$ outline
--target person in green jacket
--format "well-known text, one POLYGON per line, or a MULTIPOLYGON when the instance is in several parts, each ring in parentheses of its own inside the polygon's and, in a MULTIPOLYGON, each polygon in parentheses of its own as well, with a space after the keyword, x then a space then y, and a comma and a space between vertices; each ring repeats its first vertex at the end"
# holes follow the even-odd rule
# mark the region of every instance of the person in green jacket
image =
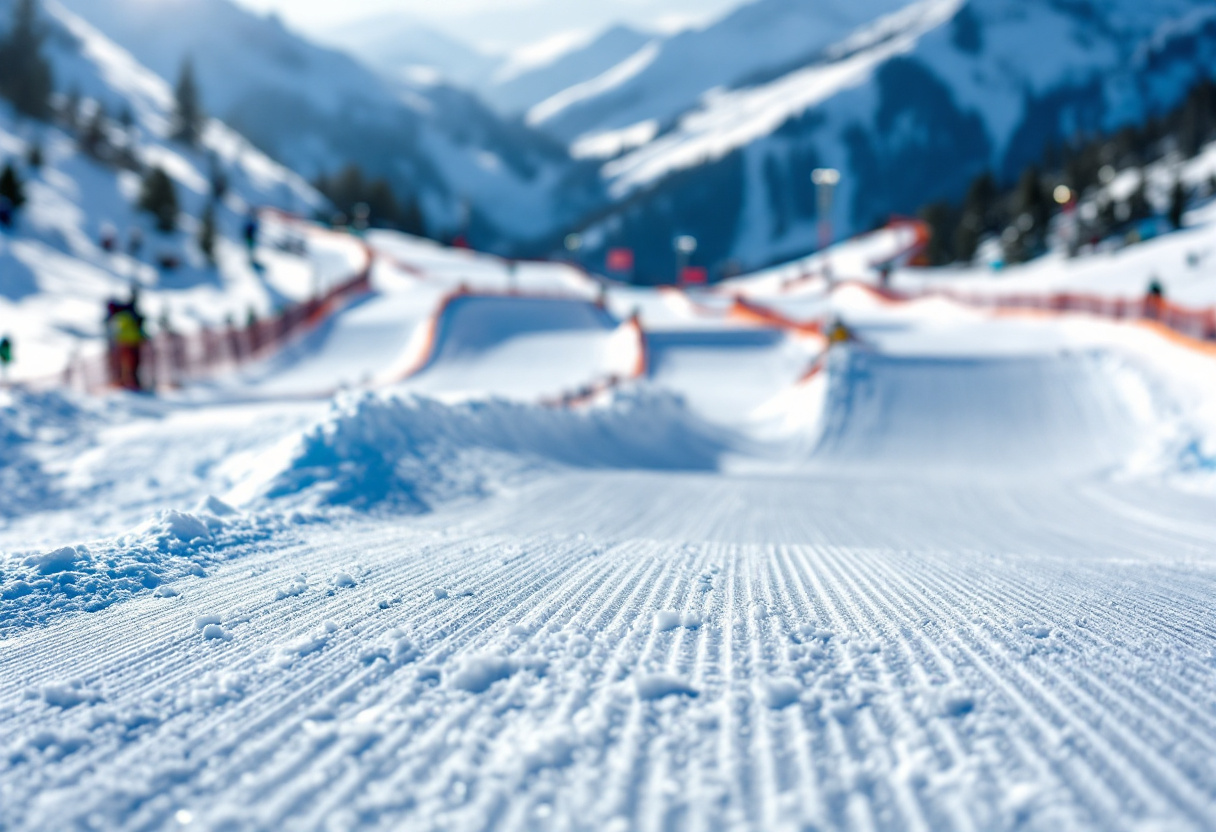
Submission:
POLYGON ((6 335, 0 338, 0 380, 7 380, 9 367, 13 361, 13 346, 11 338, 6 335))

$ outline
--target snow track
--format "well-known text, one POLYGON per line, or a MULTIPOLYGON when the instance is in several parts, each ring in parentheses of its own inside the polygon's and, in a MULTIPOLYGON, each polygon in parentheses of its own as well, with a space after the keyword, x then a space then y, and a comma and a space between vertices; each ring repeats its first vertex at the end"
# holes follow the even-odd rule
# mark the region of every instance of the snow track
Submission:
POLYGON ((14 829, 96 825, 156 829, 184 808, 207 828, 320 828, 326 824, 459 829, 600 828, 1055 829, 1210 828, 1216 789, 1208 764, 1216 748, 1211 569, 1211 519, 1187 516, 1201 536, 1150 529, 1110 509, 1109 500, 1132 499, 1170 517, 1166 495, 907 484, 735 481, 710 475, 572 475, 479 510, 416 521, 309 530, 307 545, 289 541, 203 578, 179 582, 180 598, 149 598, 9 640, 0 663, 6 757, 0 788, 14 829), (216 616, 225 636, 207 641, 198 631, 199 616, 216 616), (894 513, 914 496, 937 511, 894 513), (590 505, 600 506, 595 524, 570 523, 590 505), (80 704, 55 707, 66 689, 80 704))
POLYGON ((1143 377, 1154 350, 1118 352, 1111 336, 1056 320, 994 320, 937 303, 851 307, 863 343, 835 349, 806 381, 820 341, 670 312, 649 339, 650 378, 571 410, 484 397, 485 390, 526 400, 625 363, 616 320, 584 301, 461 294, 433 319, 447 286, 393 283, 245 383, 252 402, 118 400, 78 415, 70 402, 15 396, 2 418, 17 483, 31 482, 0 540, 48 547, 0 555, 0 830, 84 829, 333 830, 992 830, 1216 830, 1216 522, 1210 495, 1186 495, 1134 471, 1128 459, 1183 442, 1204 460, 1202 368, 1186 364, 1188 398, 1171 399, 1174 376, 1143 377), (398 389, 343 395, 330 407, 300 393, 401 363, 423 320, 439 320, 427 367, 398 389), (159 508, 178 508, 128 535, 61 550, 63 540, 126 529, 159 508), (226 495, 248 514, 204 497, 226 495))

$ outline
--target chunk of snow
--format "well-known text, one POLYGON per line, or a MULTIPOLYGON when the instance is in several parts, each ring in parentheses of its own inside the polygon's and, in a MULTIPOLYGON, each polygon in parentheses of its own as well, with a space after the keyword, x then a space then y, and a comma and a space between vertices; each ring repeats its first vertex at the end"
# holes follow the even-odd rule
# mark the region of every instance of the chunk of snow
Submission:
POLYGON ((276 590, 274 594, 274 601, 280 601, 292 597, 296 597, 305 593, 308 589, 307 579, 302 574, 294 578, 291 583, 276 590))
POLYGON ((219 624, 211 623, 203 627, 202 632, 202 637, 206 640, 224 640, 228 638, 228 635, 219 624))
POLYGON ((789 677, 771 677, 763 681, 762 686, 764 703, 771 709, 778 710, 794 704, 799 700, 803 687, 797 680, 789 677))
POLYGON ((81 704, 99 701, 101 697, 95 693, 87 690, 78 681, 69 683, 50 684, 43 687, 41 691, 42 697, 48 705, 65 709, 71 708, 81 704))
POLYGON ((183 542, 191 542, 201 539, 208 539, 212 536, 208 525, 196 516, 176 511, 168 511, 163 513, 160 522, 160 526, 166 533, 183 542))
POLYGON ((450 678, 451 685, 459 689, 478 694, 485 692, 496 682, 507 678, 519 669, 518 663, 504 657, 487 655, 469 657, 450 678))
POLYGON ((655 629, 661 632, 673 630, 679 627, 681 622, 680 612, 676 611, 661 611, 655 614, 655 629))
POLYGON ((817 640, 826 642, 832 638, 834 634, 831 630, 823 629, 813 625, 804 625, 799 628, 800 635, 809 640, 817 640))
POLYGON ((954 683, 934 691, 931 701, 938 713, 944 717, 955 718, 963 717, 975 710, 976 706, 976 696, 970 691, 954 683))
POLYGON ((340 571, 333 575, 330 582, 332 586, 339 588, 351 588, 356 586, 356 582, 354 578, 346 572, 340 571))
POLYGON ((660 632, 667 632, 682 627, 688 629, 698 629, 702 624, 702 617, 695 613, 687 613, 683 614, 678 611, 661 611, 655 614, 655 629, 660 632))
POLYGON ((378 660, 383 660, 394 666, 399 666, 413 661, 421 654, 403 631, 394 630, 389 632, 384 640, 365 649, 360 654, 360 660, 366 664, 370 664, 378 660))
POLYGON ((655 673, 636 676, 634 680, 639 698, 646 700, 656 700, 675 695, 694 697, 698 696, 698 691, 683 680, 675 676, 662 673, 655 673))
POLYGON ((194 623, 195 630, 201 630, 210 625, 219 625, 222 620, 220 616, 212 615, 202 615, 195 618, 194 623))
POLYGON ((47 553, 29 556, 23 561, 24 565, 35 568, 43 575, 57 574, 70 571, 83 559, 77 548, 68 546, 47 553))

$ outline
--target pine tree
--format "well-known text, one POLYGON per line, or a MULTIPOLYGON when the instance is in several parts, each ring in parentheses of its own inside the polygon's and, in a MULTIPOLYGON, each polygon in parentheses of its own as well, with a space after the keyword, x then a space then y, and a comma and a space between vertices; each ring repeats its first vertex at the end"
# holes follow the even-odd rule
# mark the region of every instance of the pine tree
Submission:
POLYGON ((389 184, 383 179, 378 179, 370 184, 364 201, 369 207, 369 222, 375 226, 398 227, 400 223, 400 208, 389 184))
POLYGON ((982 231, 992 230, 997 224, 996 209, 999 196, 999 191, 994 176, 989 170, 975 177, 970 185, 964 206, 964 211, 975 216, 982 231))
POLYGON ((1193 88, 1185 101, 1177 129, 1179 148, 1183 155, 1188 158, 1196 156, 1216 128, 1216 83, 1205 79, 1193 88))
POLYGON ((995 179, 990 172, 984 172, 973 179, 969 187, 955 234, 953 244, 955 257, 961 262, 970 263, 974 258, 980 241, 984 235, 994 230, 998 226, 997 208, 999 192, 995 179))
POLYGON ((175 93, 175 107, 172 138, 191 146, 196 146, 200 141, 205 123, 205 117, 192 63, 188 58, 182 65, 175 93))
POLYGON ((99 103, 94 112, 84 126, 79 137, 80 146, 85 153, 96 159, 103 159, 107 157, 109 148, 108 120, 103 106, 99 103))
POLYGON ((1023 257, 1029 259, 1042 251, 1046 244, 1047 231, 1053 207, 1052 200, 1036 166, 1031 165, 1023 173, 1014 196, 1014 215, 1019 235, 1019 249, 1023 257))
POLYGON ((13 21, 7 35, 0 43, 0 95, 12 102, 18 112, 31 117, 45 120, 51 116, 51 97, 54 85, 51 67, 41 51, 47 35, 39 21, 37 0, 18 0, 14 10, 13 21))
POLYGON ((419 200, 415 197, 411 197, 407 202, 400 219, 400 230, 410 235, 424 237, 428 234, 425 220, 419 200))
POLYGON ((155 216, 158 230, 167 233, 176 230, 179 207, 175 186, 163 169, 157 167, 149 170, 143 181, 139 203, 139 209, 155 216))
POLYGON ((1139 183, 1128 199, 1127 204, 1127 216, 1130 221, 1136 222, 1153 217, 1153 209, 1147 197, 1147 191, 1146 178, 1142 170, 1139 176, 1139 183))
POLYGON ((954 250, 957 260, 965 264, 969 264, 973 261, 978 250, 983 230, 980 226, 980 222, 976 214, 964 212, 956 230, 954 240, 954 250))
POLYGON ((78 87, 73 86, 64 99, 60 113, 60 118, 64 125, 70 130, 75 130, 79 123, 80 113, 82 101, 82 97, 78 87))
POLYGON ((955 261, 954 241, 956 237, 958 224, 955 210, 948 202, 940 201, 926 206, 921 212, 921 218, 929 225, 931 233, 930 240, 926 252, 930 265, 937 266, 949 264, 955 261))
POLYGON ((218 155, 213 152, 209 157, 209 175, 211 190, 211 195, 213 200, 222 202, 227 194, 230 186, 228 176, 218 155))
POLYGON ((1186 208, 1187 198, 1186 191, 1180 180, 1175 182, 1174 186, 1171 193, 1171 199, 1168 217, 1171 226, 1176 230, 1182 229, 1183 223, 1183 218, 1186 208))
POLYGON ((34 170, 40 169, 44 163, 44 152, 40 142, 34 141, 29 145, 26 156, 26 161, 29 167, 34 170))
POLYGON ((216 242, 217 232, 215 203, 209 201, 201 216, 198 241, 199 248, 211 265, 216 265, 216 242))
POLYGON ((11 207, 16 209, 25 204, 26 198, 23 184, 11 162, 6 164, 0 175, 0 198, 6 199, 11 207))

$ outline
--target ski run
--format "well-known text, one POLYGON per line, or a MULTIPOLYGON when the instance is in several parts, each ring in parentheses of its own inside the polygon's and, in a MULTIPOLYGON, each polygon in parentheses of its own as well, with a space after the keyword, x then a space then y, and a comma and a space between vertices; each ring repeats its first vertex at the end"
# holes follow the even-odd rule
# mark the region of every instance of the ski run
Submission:
MULTIPOLYGON (((274 355, 156 397, 69 392, 44 380, 52 361, 0 396, 0 830, 1136 830, 1216 830, 1216 354, 1149 324, 1076 313, 993 312, 937 296, 892 304, 855 281, 828 286, 817 259, 742 279, 714 292, 608 289, 559 263, 519 266, 383 232, 371 235, 374 289, 274 355), (846 320, 856 340, 832 347, 804 321, 846 320)), ((1121 252, 1049 258, 1001 275, 895 273, 897 288, 946 282, 981 293, 1077 290, 1138 299, 1154 267, 1171 277, 1171 298, 1198 307, 1216 301, 1211 265, 1216 207, 1188 216, 1189 229, 1121 252)), ((836 274, 876 280, 864 264, 899 241, 881 234, 830 251, 836 274)), ((359 269, 363 247, 313 230, 310 249, 335 274, 359 269)), ((266 252, 283 293, 307 294, 310 268, 266 252)))

